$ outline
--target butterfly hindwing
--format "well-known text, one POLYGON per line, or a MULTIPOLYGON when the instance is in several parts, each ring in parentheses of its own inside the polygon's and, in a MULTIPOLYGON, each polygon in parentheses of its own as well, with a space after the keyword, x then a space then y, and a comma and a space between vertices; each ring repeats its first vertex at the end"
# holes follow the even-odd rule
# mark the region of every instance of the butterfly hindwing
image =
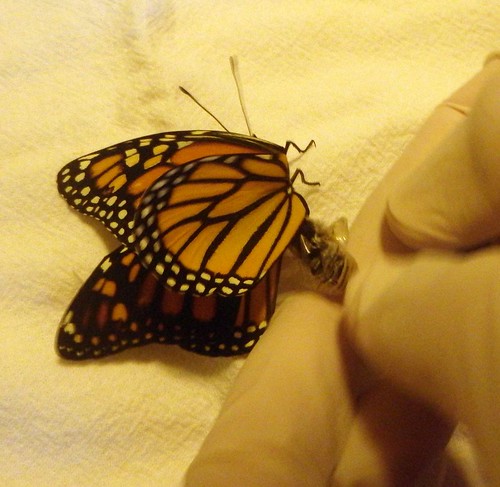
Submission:
POLYGON ((225 298, 221 296, 199 297, 178 293, 161 285, 154 274, 143 267, 135 253, 125 246, 121 246, 104 258, 76 295, 61 322, 56 341, 57 352, 64 358, 75 360, 103 357, 131 347, 154 343, 176 344, 191 351, 208 355, 234 355, 249 352, 265 329, 268 321, 274 311, 279 273, 280 260, 275 264, 265 278, 245 296, 225 298))
POLYGON ((288 171, 288 164, 283 154, 237 154, 206 157, 178 167, 163 175, 146 191, 138 207, 134 229, 136 236, 136 250, 145 266, 155 271, 162 283, 175 290, 202 296, 216 293, 228 296, 245 293, 257 283, 284 251, 297 231, 308 212, 306 202, 293 190, 288 171))

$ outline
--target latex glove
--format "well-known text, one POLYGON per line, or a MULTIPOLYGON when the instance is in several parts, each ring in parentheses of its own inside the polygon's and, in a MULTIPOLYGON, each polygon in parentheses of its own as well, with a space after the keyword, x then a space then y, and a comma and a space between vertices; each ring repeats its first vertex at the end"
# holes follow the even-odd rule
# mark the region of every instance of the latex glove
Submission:
MULTIPOLYGON (((450 420, 464 423, 476 443, 480 462, 488 485, 500 485, 500 246, 500 66, 500 60, 493 58, 482 73, 450 98, 449 103, 439 107, 389 176, 366 204, 351 234, 351 242, 361 270, 351 283, 346 300, 350 325, 349 336, 366 362, 385 378, 434 407, 450 420), (467 118, 468 106, 472 107, 467 118)), ((341 468, 349 481, 355 480, 356 450, 367 446, 362 436, 351 434, 341 468)), ((383 456, 395 446, 379 444, 373 449, 383 456)))
MULTIPOLYGON (((298 293, 289 296, 280 306, 269 329, 248 357, 216 422, 186 476, 186 486, 237 486, 241 487, 347 485, 411 485, 425 467, 439 457, 452 431, 451 422, 417 400, 371 374, 352 352, 343 332, 341 306, 312 293, 298 293)), ((421 143, 414 144, 381 185, 353 225, 350 249, 360 265, 360 278, 368 271, 372 261, 383 260, 386 252, 379 243, 388 190, 400 174, 420 164, 424 154, 431 152, 450 129, 462 119, 462 115, 448 109, 439 109, 420 136, 421 143)), ((465 91, 471 101, 483 77, 482 73, 465 91)), ((360 294, 365 296, 358 279, 353 282, 360 294)), ((357 310, 365 302, 363 297, 353 309, 357 310)))

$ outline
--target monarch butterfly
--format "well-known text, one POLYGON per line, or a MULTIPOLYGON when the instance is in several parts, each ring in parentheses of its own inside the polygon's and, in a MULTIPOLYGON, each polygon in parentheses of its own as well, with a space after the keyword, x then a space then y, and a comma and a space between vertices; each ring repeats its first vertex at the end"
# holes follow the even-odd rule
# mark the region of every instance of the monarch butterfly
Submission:
POLYGON ((121 243, 120 247, 104 258, 79 291, 61 321, 56 340, 56 349, 62 357, 75 360, 105 356, 130 347, 154 342, 175 344, 198 353, 210 355, 233 355, 249 352, 265 329, 274 311, 282 253, 292 242, 303 259, 309 262, 312 272, 342 290, 353 267, 350 260, 327 230, 308 218, 309 210, 303 197, 294 190, 293 183, 297 176, 304 178, 300 170, 291 177, 286 155, 292 141, 283 147, 253 136, 219 131, 197 130, 161 133, 132 139, 76 159, 65 166, 58 174, 58 191, 73 208, 102 222, 121 243))

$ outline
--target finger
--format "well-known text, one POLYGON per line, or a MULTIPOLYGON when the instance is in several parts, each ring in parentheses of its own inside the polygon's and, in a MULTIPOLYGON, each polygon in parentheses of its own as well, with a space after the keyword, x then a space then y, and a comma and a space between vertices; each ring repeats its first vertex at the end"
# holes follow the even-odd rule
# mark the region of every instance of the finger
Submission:
POLYGON ((220 487, 240 485, 261 487, 283 485, 303 486, 326 485, 333 465, 338 458, 345 442, 352 419, 352 402, 347 382, 356 380, 345 376, 343 351, 338 339, 339 306, 315 294, 304 293, 291 295, 282 303, 269 329, 248 357, 218 418, 187 474, 186 483, 188 487, 215 485, 220 487))
POLYGON ((352 225, 347 248, 358 263, 358 272, 350 278, 345 298, 346 307, 352 307, 354 300, 358 303, 364 301, 366 305, 375 300, 397 277, 400 268, 394 262, 407 255, 411 258, 412 252, 388 227, 386 217, 388 196, 396 191, 402 179, 415 172, 433 154, 443 141, 462 123, 470 106, 474 105, 490 74, 497 62, 493 61, 449 97, 446 103, 439 105, 431 115, 380 184, 367 200, 352 225), (369 271, 376 261, 379 271, 377 284, 370 287, 363 286, 365 274, 369 271), (363 288, 363 299, 355 298, 361 285, 363 288))
POLYGON ((379 384, 377 388, 367 394, 361 399, 358 411, 345 448, 332 480, 335 487, 344 487, 356 485, 368 485, 372 487, 395 485, 421 485, 426 475, 435 476, 435 470, 452 433, 454 426, 425 404, 389 385, 379 384))
POLYGON ((423 163, 457 127, 464 119, 468 110, 476 101, 477 97, 492 69, 493 61, 463 86, 449 97, 446 104, 439 104, 415 137, 405 149, 403 154, 390 170, 377 188, 366 201, 352 225, 348 243, 348 249, 355 258, 361 272, 372 264, 375 256, 381 256, 387 251, 396 251, 405 250, 406 246, 402 246, 392 233, 384 231, 384 226, 388 195, 396 190, 402 179, 417 170, 423 163))
POLYGON ((489 62, 483 73, 487 78, 469 114, 449 135, 444 138, 436 149, 424 159, 418 168, 405 177, 389 196, 387 211, 387 221, 392 231, 406 244, 414 248, 431 248, 464 249, 486 244, 500 236, 500 191, 500 137, 500 58, 489 62))
MULTIPOLYGON (((381 184, 366 202, 352 227, 349 243, 349 249, 358 262, 360 271, 350 282, 345 301, 351 316, 351 326, 357 326, 353 333, 362 333, 365 326, 371 325, 356 323, 357 316, 362 315, 387 289, 394 285, 407 263, 413 256, 385 225, 385 213, 388 195, 400 184, 401 178, 415 170, 432 154, 441 143, 464 119, 468 111, 468 107, 474 104, 488 74, 488 67, 450 97, 447 104, 438 106, 429 119, 381 184), (364 280, 367 273, 373 274, 371 280, 364 280), (370 269, 375 264, 377 269, 370 269)), ((345 451, 354 451, 359 449, 356 445, 363 439, 361 434, 356 435, 354 427, 353 435, 348 441, 345 451)), ((401 356, 387 366, 399 371, 406 363, 406 358, 401 356)), ((375 340, 371 354, 383 357, 387 351, 377 349, 375 340)), ((390 308, 399 305, 396 299, 386 305, 390 308)), ((406 325, 402 321, 400 333, 404 332, 406 325)), ((380 325, 376 324, 372 328, 376 328, 380 325)), ((437 368, 433 373, 438 374, 437 368)))
POLYGON ((423 252, 409 263, 401 261, 398 276, 376 300, 370 302, 363 297, 363 290, 378 284, 376 265, 366 279, 362 289, 349 309, 349 321, 357 325, 350 330, 352 340, 368 363, 385 377, 429 403, 435 405, 449 417, 467 424, 477 443, 486 470, 500 482, 500 470, 498 459, 500 452, 500 305, 500 247, 491 247, 465 256, 445 253, 428 254, 423 252))

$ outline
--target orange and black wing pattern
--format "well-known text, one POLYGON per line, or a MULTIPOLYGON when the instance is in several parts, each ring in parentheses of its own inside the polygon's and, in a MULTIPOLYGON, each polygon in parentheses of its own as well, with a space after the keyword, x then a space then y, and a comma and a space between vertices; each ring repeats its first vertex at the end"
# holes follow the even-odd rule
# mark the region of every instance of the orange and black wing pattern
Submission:
POLYGON ((173 169, 159 178, 145 193, 139 205, 134 226, 136 251, 145 266, 156 272, 160 281, 174 290, 202 296, 215 293, 228 296, 243 294, 256 284, 283 253, 298 230, 308 211, 305 200, 293 190, 286 160, 281 153, 209 156, 173 169))
POLYGON ((133 224, 136 210, 145 191, 162 175, 174 168, 204 157, 224 154, 259 153, 265 152, 278 153, 283 152, 284 148, 272 143, 248 136, 223 132, 199 130, 159 133, 133 139, 87 154, 69 163, 60 170, 57 177, 58 190, 68 204, 81 213, 94 218, 101 222, 124 244, 130 244, 134 241, 133 224))
POLYGON ((193 352, 213 356, 228 356, 248 353, 265 330, 268 322, 274 311, 279 277, 280 258, 272 267, 263 279, 244 296, 224 297, 215 295, 202 297, 178 293, 160 284, 155 275, 141 265, 135 252, 122 245, 103 259, 76 295, 62 319, 56 338, 56 349, 63 358, 77 360, 103 357, 129 348, 153 343, 174 344, 193 352))
POLYGON ((62 357, 75 360, 101 357, 135 346, 153 343, 176 344, 191 351, 211 355, 233 355, 249 352, 264 329, 274 310, 281 255, 308 212, 305 202, 292 188, 284 147, 251 136, 222 132, 200 130, 155 134, 126 141, 76 159, 62 168, 57 179, 59 192, 73 208, 102 222, 123 245, 105 258, 82 286, 63 317, 56 339, 56 349, 62 357))

